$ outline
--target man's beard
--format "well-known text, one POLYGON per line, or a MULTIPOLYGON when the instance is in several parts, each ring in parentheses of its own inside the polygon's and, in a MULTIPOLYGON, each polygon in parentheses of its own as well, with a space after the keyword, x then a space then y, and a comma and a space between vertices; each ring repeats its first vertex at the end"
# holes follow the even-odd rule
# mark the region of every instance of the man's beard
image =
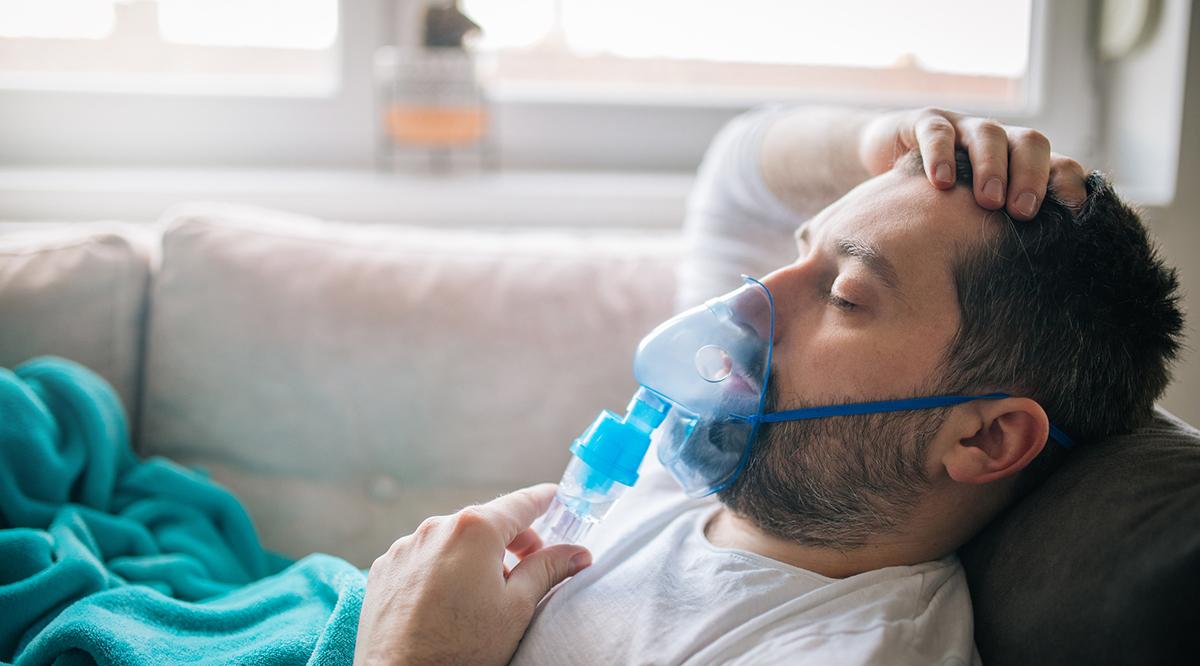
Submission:
MULTIPOLYGON (((864 546, 872 537, 896 532, 904 524, 930 483, 924 466, 928 444, 944 420, 947 409, 939 409, 847 416, 767 424, 760 428, 745 468, 732 485, 718 493, 722 502, 735 513, 752 521, 766 533, 805 545, 850 550, 864 546)), ((773 381, 768 393, 766 412, 777 411, 778 394, 773 381)), ((789 409, 808 405, 788 405, 789 409)))

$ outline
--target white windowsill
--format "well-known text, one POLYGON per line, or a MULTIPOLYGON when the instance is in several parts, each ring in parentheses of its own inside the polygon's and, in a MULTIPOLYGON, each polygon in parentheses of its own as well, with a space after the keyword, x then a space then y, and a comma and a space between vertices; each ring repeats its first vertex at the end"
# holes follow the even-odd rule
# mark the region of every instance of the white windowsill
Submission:
POLYGON ((198 200, 244 203, 333 219, 363 222, 422 224, 459 227, 507 225, 526 226, 678 227, 683 221, 685 199, 694 176, 688 173, 532 172, 458 173, 447 176, 377 173, 372 171, 145 168, 5 168, 0 168, 0 220, 39 221, 97 220, 152 221, 173 204, 198 200))

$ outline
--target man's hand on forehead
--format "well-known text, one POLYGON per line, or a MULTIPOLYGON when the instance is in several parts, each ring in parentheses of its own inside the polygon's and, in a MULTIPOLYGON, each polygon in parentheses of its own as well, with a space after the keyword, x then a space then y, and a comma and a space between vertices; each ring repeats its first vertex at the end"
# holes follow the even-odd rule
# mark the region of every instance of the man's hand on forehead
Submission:
POLYGON ((1086 196, 1084 168, 1073 159, 1052 152, 1049 140, 1041 133, 1028 128, 1004 125, 996 121, 935 109, 923 109, 883 114, 866 125, 860 137, 859 154, 864 166, 874 176, 889 170, 898 158, 915 148, 920 150, 927 178, 934 187, 946 190, 955 186, 955 149, 963 148, 967 150, 974 175, 974 193, 978 205, 989 210, 1004 208, 1015 219, 1028 220, 1034 217, 1044 200, 1048 185, 1062 202, 1072 207, 1079 206, 1086 196))

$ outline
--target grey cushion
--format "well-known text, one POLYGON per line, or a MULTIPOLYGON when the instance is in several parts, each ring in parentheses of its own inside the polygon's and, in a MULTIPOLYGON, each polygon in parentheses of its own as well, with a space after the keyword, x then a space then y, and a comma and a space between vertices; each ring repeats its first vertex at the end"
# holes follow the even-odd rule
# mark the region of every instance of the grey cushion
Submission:
POLYGON ((984 664, 1019 664, 1178 663, 1200 653, 1200 432, 1160 409, 1151 423, 1134 433, 1081 447, 1040 487, 1009 509, 960 551, 974 600, 977 645, 984 664))
POLYGON ((132 411, 137 403, 144 308, 157 231, 151 228, 115 223, 59 224, 45 223, 25 224, 1 223, 0 228, 0 367, 11 367, 37 355, 53 354, 69 358, 92 368, 114 386, 127 410, 132 411))

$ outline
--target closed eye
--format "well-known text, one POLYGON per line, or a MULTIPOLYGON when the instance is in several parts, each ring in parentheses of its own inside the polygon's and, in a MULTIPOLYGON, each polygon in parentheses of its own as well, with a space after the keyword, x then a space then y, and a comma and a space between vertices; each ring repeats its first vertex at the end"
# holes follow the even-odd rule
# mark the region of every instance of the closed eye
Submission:
POLYGON ((847 300, 830 292, 827 297, 827 300, 829 304, 847 311, 851 311, 857 308, 857 304, 847 300))

